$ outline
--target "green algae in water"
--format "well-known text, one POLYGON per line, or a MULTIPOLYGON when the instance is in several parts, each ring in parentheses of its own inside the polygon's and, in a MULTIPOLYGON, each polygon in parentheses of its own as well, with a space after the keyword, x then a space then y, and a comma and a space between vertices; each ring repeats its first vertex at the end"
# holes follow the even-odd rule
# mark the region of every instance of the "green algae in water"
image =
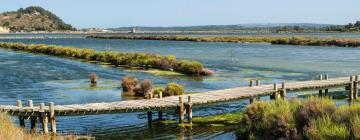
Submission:
POLYGON ((225 81, 225 79, 223 78, 214 77, 212 78, 207 78, 206 81, 210 81, 214 82, 221 81, 225 81))
POLYGON ((222 114, 213 116, 197 117, 193 118, 193 123, 204 124, 235 124, 240 123, 241 119, 242 121, 243 113, 241 112, 238 112, 234 113, 222 114))
POLYGON ((150 69, 152 70, 146 70, 142 72, 153 74, 159 76, 182 76, 185 74, 177 73, 179 72, 169 71, 160 70, 154 69, 150 69))
POLYGON ((237 112, 235 113, 231 113, 223 114, 212 116, 194 117, 192 123, 192 125, 187 123, 185 123, 177 124, 179 123, 175 120, 168 120, 160 121, 161 124, 166 125, 176 125, 181 127, 185 127, 194 126, 194 127, 199 126, 221 127, 224 127, 228 125, 235 125, 241 122, 241 121, 243 117, 243 113, 241 112, 237 112))
POLYGON ((90 83, 88 86, 84 86, 71 88, 67 88, 66 90, 107 90, 117 88, 119 88, 119 86, 114 86, 116 85, 110 86, 90 86, 90 83))

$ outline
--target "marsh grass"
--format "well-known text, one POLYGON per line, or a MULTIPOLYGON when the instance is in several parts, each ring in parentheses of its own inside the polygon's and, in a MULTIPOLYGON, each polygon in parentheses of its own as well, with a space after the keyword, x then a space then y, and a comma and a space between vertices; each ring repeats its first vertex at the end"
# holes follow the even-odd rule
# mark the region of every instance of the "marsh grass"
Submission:
POLYGON ((5 113, 1 112, 0 113, 0 139, 3 140, 74 140, 78 139, 78 137, 73 135, 66 136, 56 135, 58 136, 48 135, 42 135, 37 133, 35 134, 31 134, 26 131, 23 129, 15 126, 15 125, 10 116, 5 113))
POLYGON ((238 132, 239 138, 244 139, 312 139, 318 140, 335 139, 359 139, 360 127, 360 103, 354 103, 350 105, 344 105, 337 107, 332 99, 326 98, 319 98, 311 97, 302 101, 295 99, 289 101, 281 100, 266 102, 256 102, 248 106, 244 114, 243 119, 239 127, 238 132))

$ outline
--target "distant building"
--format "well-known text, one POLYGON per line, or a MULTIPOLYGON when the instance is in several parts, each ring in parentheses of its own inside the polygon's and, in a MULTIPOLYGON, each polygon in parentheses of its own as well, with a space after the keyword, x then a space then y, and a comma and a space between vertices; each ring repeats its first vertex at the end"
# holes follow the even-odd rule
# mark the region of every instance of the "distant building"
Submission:
POLYGON ((136 33, 136 27, 134 26, 129 33, 136 33))

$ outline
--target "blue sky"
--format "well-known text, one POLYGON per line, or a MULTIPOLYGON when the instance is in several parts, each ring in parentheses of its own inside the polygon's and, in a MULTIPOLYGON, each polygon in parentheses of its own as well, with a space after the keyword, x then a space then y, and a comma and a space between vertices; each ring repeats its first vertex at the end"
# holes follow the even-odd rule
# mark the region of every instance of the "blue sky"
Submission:
POLYGON ((90 27, 104 27, 141 26, 177 26, 200 25, 215 25, 230 24, 253 23, 321 23, 344 24, 360 20, 360 0, 0 0, 0 11, 10 11, 33 5, 40 6, 51 11, 67 22, 79 28, 90 27))

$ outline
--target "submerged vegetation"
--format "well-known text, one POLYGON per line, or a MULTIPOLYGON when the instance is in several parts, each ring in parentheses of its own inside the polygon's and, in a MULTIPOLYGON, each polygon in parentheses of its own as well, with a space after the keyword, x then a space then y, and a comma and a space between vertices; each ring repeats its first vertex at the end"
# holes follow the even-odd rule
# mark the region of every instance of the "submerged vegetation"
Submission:
POLYGON ((96 61, 110 63, 113 65, 118 66, 128 67, 135 68, 148 69, 152 68, 170 71, 174 71, 188 75, 208 75, 210 74, 207 69, 205 69, 201 63, 197 61, 187 60, 177 60, 175 56, 171 55, 165 56, 154 54, 136 53, 124 52, 118 52, 114 51, 108 52, 98 51, 91 49, 83 49, 72 47, 56 46, 40 44, 32 44, 14 43, 10 43, 0 42, 0 48, 9 49, 17 51, 24 51, 34 53, 38 53, 56 56, 68 57, 73 58, 81 59, 89 61, 96 61))
POLYGON ((315 46, 326 46, 349 47, 360 47, 360 39, 351 39, 329 38, 322 38, 300 37, 237 37, 233 36, 219 37, 201 37, 179 36, 124 36, 102 35, 95 35, 93 36, 87 36, 87 38, 113 39, 118 39, 141 40, 157 40, 180 41, 184 41, 207 42, 228 42, 255 43, 267 43, 283 45, 294 45, 315 46))

